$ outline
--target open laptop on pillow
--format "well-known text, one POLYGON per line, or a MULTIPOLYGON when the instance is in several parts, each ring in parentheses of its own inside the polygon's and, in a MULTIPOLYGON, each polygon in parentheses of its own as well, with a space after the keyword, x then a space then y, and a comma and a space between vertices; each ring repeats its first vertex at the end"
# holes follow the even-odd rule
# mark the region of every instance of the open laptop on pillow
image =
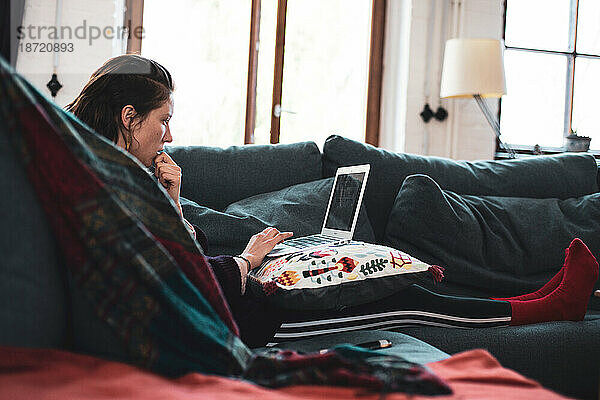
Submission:
POLYGON ((337 244, 350 241, 353 237, 370 168, 369 164, 338 168, 334 181, 322 228, 321 233, 313 235, 295 238, 286 240, 276 246, 267 256, 276 257, 326 245, 337 244))

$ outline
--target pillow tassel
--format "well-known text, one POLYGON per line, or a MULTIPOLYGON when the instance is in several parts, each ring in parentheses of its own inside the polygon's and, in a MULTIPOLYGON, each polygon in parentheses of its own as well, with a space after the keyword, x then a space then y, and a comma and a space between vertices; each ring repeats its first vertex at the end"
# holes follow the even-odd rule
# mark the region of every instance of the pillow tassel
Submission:
POLYGON ((439 283, 443 280, 444 276, 444 268, 441 267, 436 265, 431 265, 428 269, 431 273, 433 277, 434 283, 439 283))

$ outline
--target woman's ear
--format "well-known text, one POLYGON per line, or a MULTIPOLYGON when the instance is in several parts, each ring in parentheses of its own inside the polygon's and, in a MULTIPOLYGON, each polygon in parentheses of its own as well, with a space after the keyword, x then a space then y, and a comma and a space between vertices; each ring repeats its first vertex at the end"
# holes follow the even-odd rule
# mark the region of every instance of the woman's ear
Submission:
POLYGON ((122 127, 119 128, 119 133, 116 144, 121 147, 126 149, 128 152, 131 145, 132 139, 132 135, 131 128, 135 118, 137 114, 134 107, 131 105, 126 105, 122 108, 120 117, 121 119, 122 127))
POLYGON ((121 113, 121 121, 123 125, 126 129, 129 129, 134 120, 134 119, 137 114, 134 107, 131 105, 126 105, 122 108, 121 113))

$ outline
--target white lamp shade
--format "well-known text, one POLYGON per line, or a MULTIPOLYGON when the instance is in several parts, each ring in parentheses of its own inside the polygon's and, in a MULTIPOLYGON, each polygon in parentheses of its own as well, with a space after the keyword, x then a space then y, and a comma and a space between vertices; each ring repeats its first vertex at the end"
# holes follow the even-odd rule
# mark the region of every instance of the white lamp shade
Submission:
POLYGON ((506 91, 503 57, 503 41, 492 39, 451 39, 446 42, 440 91, 440 98, 450 98, 471 97, 476 94, 482 97, 501 97, 506 91))

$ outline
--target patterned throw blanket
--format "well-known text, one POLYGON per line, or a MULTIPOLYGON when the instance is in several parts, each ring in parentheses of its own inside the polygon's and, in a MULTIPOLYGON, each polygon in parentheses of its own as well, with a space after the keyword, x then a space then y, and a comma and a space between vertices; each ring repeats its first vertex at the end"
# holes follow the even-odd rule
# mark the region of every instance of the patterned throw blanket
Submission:
POLYGON ((20 157, 48 218, 64 257, 65 265, 73 281, 88 297, 98 317, 112 328, 128 349, 130 362, 164 375, 177 376, 191 371, 243 378, 265 386, 276 387, 294 384, 321 384, 362 386, 378 390, 433 394, 450 393, 447 385, 422 367, 401 359, 345 345, 339 346, 324 354, 301 354, 289 351, 256 352, 249 349, 239 338, 237 328, 219 285, 200 248, 188 232, 168 195, 152 178, 145 168, 128 154, 99 136, 71 115, 56 107, 13 70, 0 58, 0 134, 8 135, 20 157))

